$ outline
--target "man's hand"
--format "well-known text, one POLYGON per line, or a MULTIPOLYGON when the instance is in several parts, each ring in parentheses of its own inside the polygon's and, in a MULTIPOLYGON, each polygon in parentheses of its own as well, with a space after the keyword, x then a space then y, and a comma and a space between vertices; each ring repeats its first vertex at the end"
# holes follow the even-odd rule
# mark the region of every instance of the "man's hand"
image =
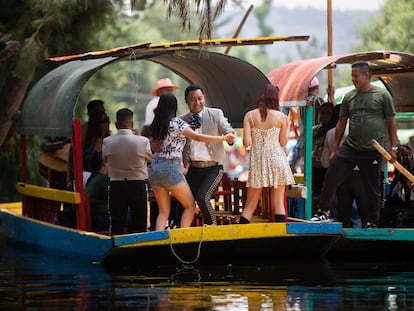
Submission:
POLYGON ((388 153, 390 154, 391 158, 389 161, 390 163, 394 163, 397 159, 398 156, 396 151, 392 150, 391 149, 388 153))
POLYGON ((228 144, 232 144, 234 142, 236 135, 235 137, 235 133, 232 132, 225 135, 225 140, 228 144))

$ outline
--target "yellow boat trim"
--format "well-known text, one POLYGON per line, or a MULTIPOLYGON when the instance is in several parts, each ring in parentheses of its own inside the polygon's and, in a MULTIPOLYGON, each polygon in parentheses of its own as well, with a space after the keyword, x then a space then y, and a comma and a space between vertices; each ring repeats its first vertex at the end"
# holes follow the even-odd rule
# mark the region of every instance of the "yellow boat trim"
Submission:
POLYGON ((10 210, 18 214, 21 214, 22 212, 22 202, 8 202, 6 203, 0 203, 0 209, 5 209, 10 210))
POLYGON ((277 41, 307 41, 310 37, 307 35, 296 35, 294 36, 273 36, 265 37, 233 38, 198 40, 191 40, 162 43, 152 43, 146 42, 104 50, 96 51, 92 51, 81 54, 56 57, 49 58, 48 61, 57 62, 64 62, 78 59, 99 58, 112 56, 113 57, 119 57, 132 56, 135 54, 142 54, 150 52, 183 50, 204 47, 223 47, 234 46, 257 45, 272 44, 277 41))
POLYGON ((17 182, 16 187, 17 191, 21 194, 33 197, 51 200, 61 202, 75 204, 80 204, 81 201, 80 194, 76 192, 69 191, 37 186, 23 183, 24 182, 17 182))
POLYGON ((255 223, 246 225, 210 226, 195 227, 168 230, 170 237, 166 239, 150 241, 142 241, 125 245, 119 245, 119 248, 140 247, 161 245, 178 244, 190 243, 222 241, 227 240, 253 239, 256 238, 268 238, 293 236, 296 234, 289 234, 286 230, 286 224, 282 223, 255 223))
POLYGON ((170 42, 166 43, 154 44, 150 44, 150 48, 166 47, 165 48, 177 46, 188 46, 209 45, 213 46, 234 45, 264 44, 271 44, 276 41, 283 41, 306 40, 307 36, 270 36, 268 37, 239 38, 212 39, 200 40, 190 40, 170 42))

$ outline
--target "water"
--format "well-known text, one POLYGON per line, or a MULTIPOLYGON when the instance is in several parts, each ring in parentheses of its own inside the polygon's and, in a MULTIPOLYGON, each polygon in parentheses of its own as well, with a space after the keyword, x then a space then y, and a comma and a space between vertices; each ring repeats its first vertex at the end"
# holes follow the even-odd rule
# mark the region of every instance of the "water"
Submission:
POLYGON ((360 263, 298 262, 265 266, 180 266, 146 267, 142 268, 126 267, 103 268, 100 264, 87 259, 31 250, 26 247, 5 241, 0 234, 0 310, 191 310, 369 310, 414 310, 414 263, 360 263))

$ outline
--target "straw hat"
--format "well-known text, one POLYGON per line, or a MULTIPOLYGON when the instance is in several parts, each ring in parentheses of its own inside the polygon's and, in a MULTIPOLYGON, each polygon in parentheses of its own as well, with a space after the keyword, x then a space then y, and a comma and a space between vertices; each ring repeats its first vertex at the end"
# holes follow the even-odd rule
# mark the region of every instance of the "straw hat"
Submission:
POLYGON ((174 86, 169 78, 165 78, 158 80, 156 84, 156 87, 151 91, 151 95, 156 96, 159 89, 170 87, 171 89, 172 87, 172 91, 175 91, 180 88, 179 87, 175 85, 174 86))

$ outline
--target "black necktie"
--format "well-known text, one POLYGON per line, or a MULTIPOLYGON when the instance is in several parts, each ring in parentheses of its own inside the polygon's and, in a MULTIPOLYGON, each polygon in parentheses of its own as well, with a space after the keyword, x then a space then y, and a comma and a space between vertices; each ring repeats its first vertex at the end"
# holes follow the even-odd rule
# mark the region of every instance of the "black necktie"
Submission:
POLYGON ((192 114, 190 119, 190 123, 189 124, 192 129, 195 130, 201 127, 201 120, 199 115, 197 114, 192 114))

